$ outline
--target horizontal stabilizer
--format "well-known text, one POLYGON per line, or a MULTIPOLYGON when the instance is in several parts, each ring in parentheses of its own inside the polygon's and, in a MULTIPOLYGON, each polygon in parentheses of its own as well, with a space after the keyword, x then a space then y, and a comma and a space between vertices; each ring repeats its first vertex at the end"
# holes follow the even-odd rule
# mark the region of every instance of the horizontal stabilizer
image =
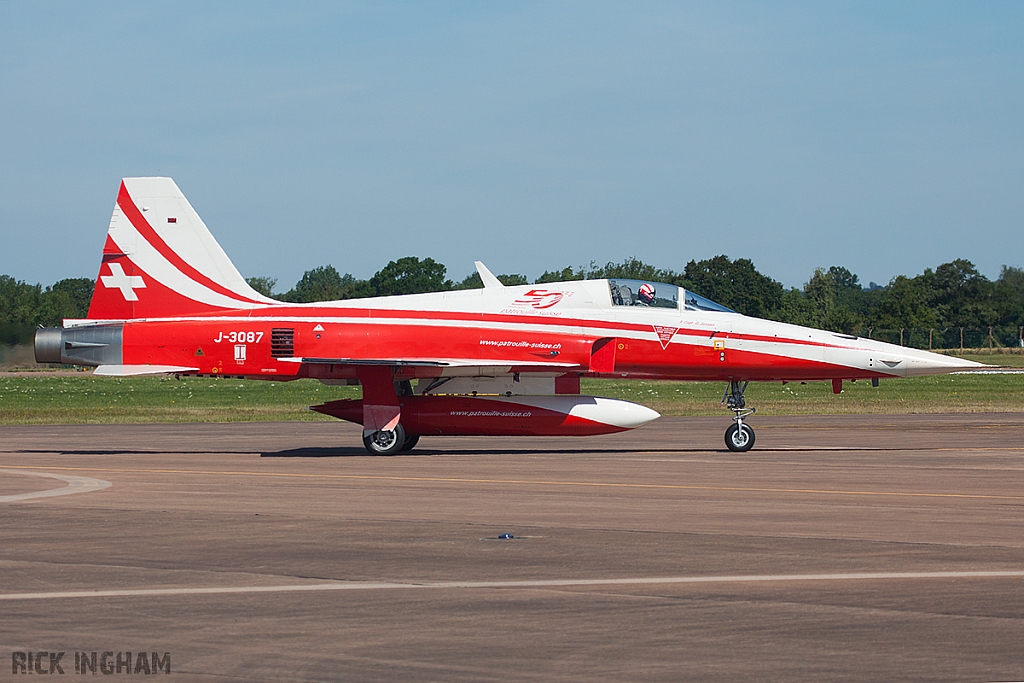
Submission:
POLYGON ((191 373, 198 372, 199 368, 195 367, 191 367, 156 365, 100 365, 94 370, 93 374, 99 376, 110 376, 117 377, 187 373, 191 373))

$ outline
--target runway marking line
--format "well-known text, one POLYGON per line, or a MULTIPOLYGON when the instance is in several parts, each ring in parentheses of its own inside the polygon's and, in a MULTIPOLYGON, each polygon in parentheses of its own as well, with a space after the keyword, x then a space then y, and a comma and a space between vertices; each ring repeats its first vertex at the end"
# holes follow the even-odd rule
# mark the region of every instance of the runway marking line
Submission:
POLYGON ((4 467, 3 469, 11 473, 29 476, 44 477, 64 481, 66 486, 54 489, 49 489, 18 494, 4 495, 0 496, 0 503, 17 502, 89 492, 106 489, 112 486, 111 482, 104 480, 89 477, 65 475, 34 471, 27 469, 4 467))
POLYGON ((309 584, 293 584, 266 586, 234 586, 62 591, 0 594, 0 601, 17 601, 88 598, 227 594, 381 590, 396 589, 502 589, 685 584, 752 583, 889 580, 1004 578, 1024 578, 1024 571, 1018 570, 1000 571, 888 572, 775 575, 644 577, 628 578, 485 581, 417 582, 340 582, 309 584))
MULTIPOLYGON (((443 477, 405 477, 389 475, 357 475, 235 471, 163 469, 141 469, 41 466, 31 466, 30 469, 151 474, 170 474, 324 479, 359 481, 376 481, 518 485, 638 489, 651 490, 681 490, 811 495, 880 496, 922 498, 996 500, 1024 500, 1024 496, 955 493, 866 491, 857 491, 822 489, 797 489, 754 487, 721 487, 701 485, 629 483, 619 482, 594 482, 500 479, 482 479, 443 477)), ((0 465, 0 470, 27 468, 0 465)))

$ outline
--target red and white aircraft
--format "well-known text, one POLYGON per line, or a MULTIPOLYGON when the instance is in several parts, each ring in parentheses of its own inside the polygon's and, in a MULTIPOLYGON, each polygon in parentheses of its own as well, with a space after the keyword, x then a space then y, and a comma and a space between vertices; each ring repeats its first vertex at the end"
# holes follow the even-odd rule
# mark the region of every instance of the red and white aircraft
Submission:
POLYGON ((754 443, 754 431, 743 421, 754 409, 744 407, 744 389, 749 381, 831 380, 837 393, 845 380, 890 378, 945 373, 980 365, 968 361, 851 336, 743 316, 680 287, 659 283, 618 279, 505 287, 478 261, 482 289, 303 304, 284 303, 262 296, 246 283, 174 182, 168 178, 124 178, 110 224, 88 317, 36 332, 35 351, 38 362, 96 365, 96 375, 173 374, 279 380, 314 378, 329 384, 361 383, 363 400, 338 400, 312 409, 363 425, 365 446, 373 454, 389 455, 412 448, 422 435, 587 435, 629 430, 659 417, 655 411, 626 401, 580 395, 580 377, 716 381, 729 383, 723 400, 736 416, 725 437, 730 450, 747 451, 754 443))

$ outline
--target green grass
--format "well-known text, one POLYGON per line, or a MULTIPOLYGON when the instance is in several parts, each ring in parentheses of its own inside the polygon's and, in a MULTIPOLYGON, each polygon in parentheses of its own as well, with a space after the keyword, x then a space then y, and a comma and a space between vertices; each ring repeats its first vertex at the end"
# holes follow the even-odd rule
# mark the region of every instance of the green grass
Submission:
MULTIPOLYGON (((308 406, 340 398, 359 398, 359 387, 327 386, 313 380, 281 382, 185 378, 95 378, 89 375, 39 375, 0 377, 0 424, 55 424, 260 421, 313 421, 333 419, 308 410, 308 406)), ((950 375, 898 380, 883 380, 879 388, 872 388, 869 382, 845 383, 842 395, 832 395, 830 383, 752 383, 747 391, 747 401, 763 415, 1024 411, 1024 375, 950 375)), ((616 397, 647 405, 666 415, 713 415, 725 413, 720 403, 725 383, 583 380, 584 394, 616 397)))
POLYGON ((327 386, 313 380, 298 380, 290 382, 251 381, 232 379, 215 379, 146 377, 117 379, 93 377, 89 375, 40 375, 0 377, 0 424, 45 424, 276 421, 312 421, 333 419, 308 410, 308 406, 339 398, 356 398, 360 396, 360 387, 327 386))

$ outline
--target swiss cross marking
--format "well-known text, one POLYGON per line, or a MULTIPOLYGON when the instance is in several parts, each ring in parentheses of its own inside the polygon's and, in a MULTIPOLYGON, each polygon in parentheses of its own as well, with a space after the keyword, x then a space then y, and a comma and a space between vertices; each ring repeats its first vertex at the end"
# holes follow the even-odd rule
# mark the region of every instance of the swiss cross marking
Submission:
POLYGON ((105 288, 115 288, 120 290, 126 301, 138 301, 138 296, 133 290, 137 288, 145 288, 146 284, 141 276, 129 275, 125 274, 121 265, 117 263, 110 263, 109 268, 112 274, 108 276, 101 276, 101 280, 105 288))
POLYGON ((653 327, 658 337, 663 349, 666 349, 671 340, 678 330, 678 327, 669 327, 654 325, 653 327))

